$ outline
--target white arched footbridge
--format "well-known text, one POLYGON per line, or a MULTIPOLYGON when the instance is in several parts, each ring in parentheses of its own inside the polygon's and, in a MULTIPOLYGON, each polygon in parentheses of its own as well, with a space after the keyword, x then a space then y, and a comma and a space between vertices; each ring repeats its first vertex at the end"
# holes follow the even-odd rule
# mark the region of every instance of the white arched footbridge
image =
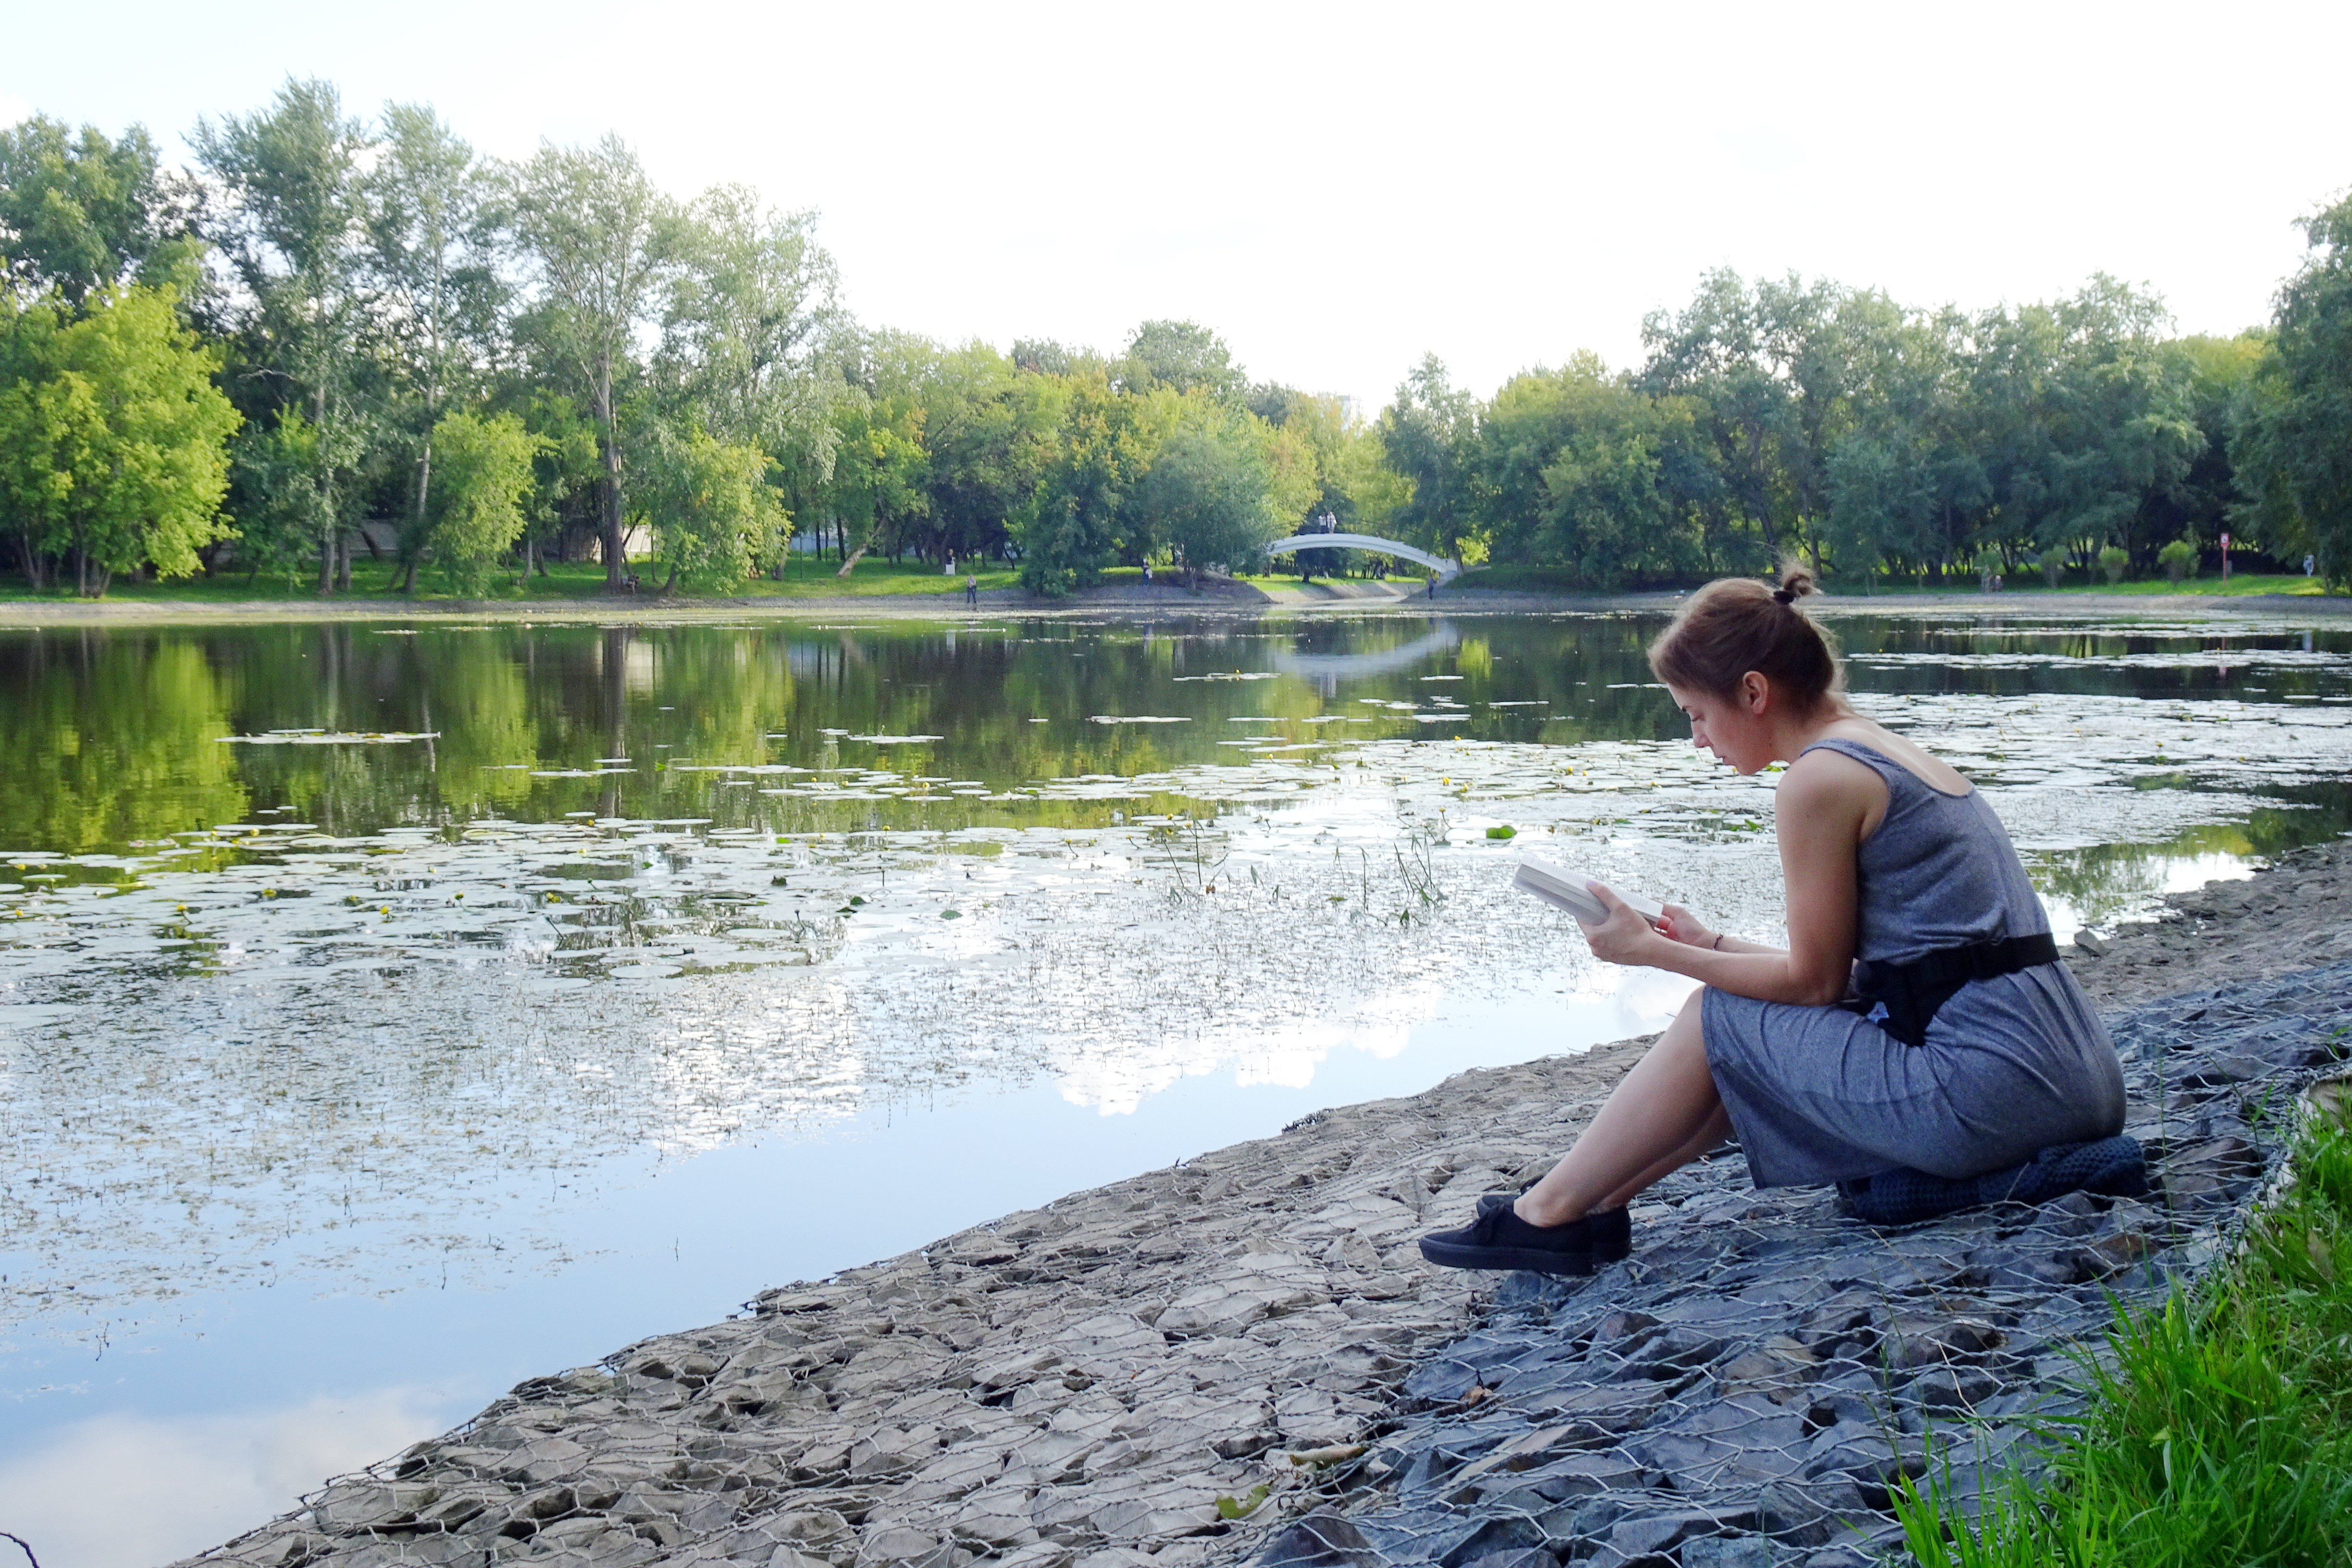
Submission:
POLYGON ((1402 558, 1433 569, 1441 584, 1451 580, 1464 570, 1458 562, 1444 559, 1397 541, 1350 532, 1317 532, 1296 535, 1275 542, 1265 547, 1267 556, 1278 556, 1313 549, 1354 549, 1402 558))

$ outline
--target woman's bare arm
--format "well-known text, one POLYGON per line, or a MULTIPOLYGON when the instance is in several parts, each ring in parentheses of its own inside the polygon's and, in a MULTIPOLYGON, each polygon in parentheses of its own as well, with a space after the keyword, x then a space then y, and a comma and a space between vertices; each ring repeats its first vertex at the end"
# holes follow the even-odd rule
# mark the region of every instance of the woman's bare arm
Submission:
POLYGON ((1672 940, 1711 951, 1748 953, 1775 953, 1784 950, 1717 931, 1706 926, 1684 907, 1669 903, 1664 905, 1657 929, 1672 940))
POLYGON ((1858 900, 1857 850, 1867 825, 1883 811, 1886 786, 1871 769, 1837 752, 1810 752, 1790 767, 1776 792, 1778 832, 1787 892, 1790 947, 1784 952, 1726 938, 1721 949, 1697 946, 1658 931, 1604 888, 1598 892, 1611 910, 1610 920, 1584 931, 1594 954, 1612 962, 1661 968, 1734 994, 1763 1000, 1813 1005, 1832 1004, 1846 994, 1853 963, 1858 900))

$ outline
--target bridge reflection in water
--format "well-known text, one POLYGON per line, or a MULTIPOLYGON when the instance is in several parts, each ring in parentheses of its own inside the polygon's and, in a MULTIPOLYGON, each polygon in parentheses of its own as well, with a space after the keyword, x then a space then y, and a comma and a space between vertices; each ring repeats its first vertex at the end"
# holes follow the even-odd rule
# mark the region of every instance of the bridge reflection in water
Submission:
POLYGON ((1269 652, 1268 664, 1274 670, 1320 681, 1328 696, 1339 677, 1369 677, 1419 668, 1436 653, 1457 647, 1461 637, 1449 621, 1440 620, 1425 635, 1407 644, 1360 653, 1318 654, 1289 651, 1276 647, 1269 652))

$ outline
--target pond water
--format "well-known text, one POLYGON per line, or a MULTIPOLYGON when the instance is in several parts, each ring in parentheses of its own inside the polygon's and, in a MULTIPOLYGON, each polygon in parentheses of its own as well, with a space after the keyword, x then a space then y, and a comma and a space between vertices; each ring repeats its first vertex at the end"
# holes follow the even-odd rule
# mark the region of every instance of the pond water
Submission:
MULTIPOLYGON (((322 1479, 459 1419, 515 1380, 722 1315, 758 1289, 886 1256, 984 1218, 1277 1128, 1317 1107, 1417 1090, 1458 1071, 1658 1027, 1684 983, 1593 963, 1564 918, 1506 888, 1513 858, 1529 848, 1770 941, 1780 921, 1768 779, 1740 780, 1697 751, 1640 656, 1656 616, 1451 615, 1356 619, 635 626, 397 624, 0 632, 0 1529, 39 1522, 49 1568, 159 1561, 253 1524, 322 1479)), ((2352 824, 2352 630, 2294 619, 2002 621, 1840 616, 1857 702, 1971 773, 2024 851, 2063 938, 2352 824)))

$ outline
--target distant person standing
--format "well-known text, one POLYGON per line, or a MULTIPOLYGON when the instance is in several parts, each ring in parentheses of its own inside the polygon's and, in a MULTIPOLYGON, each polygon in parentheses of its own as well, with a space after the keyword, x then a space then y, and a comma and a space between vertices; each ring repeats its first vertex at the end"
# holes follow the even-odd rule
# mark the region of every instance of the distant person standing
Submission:
POLYGON ((2314 554, 2307 552, 2303 563, 2304 574, 2308 578, 2315 574, 2315 559, 2314 554))
POLYGON ((1153 570, 1150 562, 1147 560, 1142 563, 1142 580, 1145 585, 1150 585, 1153 581, 1153 570))
POLYGON ((977 607, 977 579, 976 573, 968 574, 965 588, 965 602, 968 607, 977 607))
POLYGON ((1433 599, 1435 595, 1437 582, 1436 574, 1433 572, 1427 580, 1426 595, 1428 598, 1433 599))

